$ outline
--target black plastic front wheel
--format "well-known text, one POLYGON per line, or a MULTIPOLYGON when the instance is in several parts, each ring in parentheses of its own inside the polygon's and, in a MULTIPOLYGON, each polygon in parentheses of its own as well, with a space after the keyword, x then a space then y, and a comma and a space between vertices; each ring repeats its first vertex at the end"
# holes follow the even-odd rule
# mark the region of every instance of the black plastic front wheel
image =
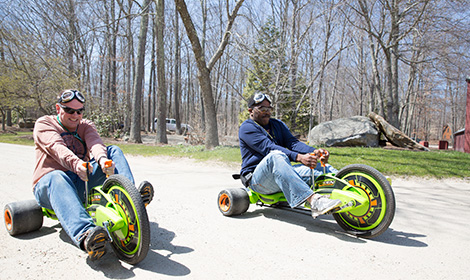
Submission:
POLYGON ((140 194, 132 183, 124 176, 115 174, 110 176, 103 184, 102 190, 108 194, 118 209, 116 209, 125 220, 126 224, 123 228, 111 233, 113 239, 112 246, 117 256, 122 260, 130 264, 136 264, 144 259, 148 253, 150 241, 150 227, 147 213, 140 194))
POLYGON ((249 207, 250 202, 248 194, 246 190, 242 188, 235 188, 233 189, 227 189, 220 192, 218 196, 218 207, 222 214, 226 216, 230 216, 239 215, 245 213, 249 207))
POLYGON ((359 164, 355 164, 344 167, 336 175, 336 177, 343 179, 356 187, 355 191, 369 200, 369 207, 342 213, 335 213, 333 215, 338 224, 345 230, 360 237, 371 238, 378 236, 387 230, 393 220, 395 212, 395 199, 393 191, 387 179, 378 171, 370 166, 359 164))

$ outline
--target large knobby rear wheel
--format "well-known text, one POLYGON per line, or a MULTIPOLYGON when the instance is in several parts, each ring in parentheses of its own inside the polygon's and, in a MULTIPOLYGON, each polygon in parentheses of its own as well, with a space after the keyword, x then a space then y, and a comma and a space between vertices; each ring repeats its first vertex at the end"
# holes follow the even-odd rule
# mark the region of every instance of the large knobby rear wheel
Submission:
POLYGON ((359 209, 343 213, 335 213, 333 215, 338 224, 345 230, 360 237, 371 238, 378 236, 387 230, 393 220, 395 212, 395 200, 393 191, 387 179, 378 171, 370 166, 359 164, 354 164, 345 167, 338 172, 336 176, 348 182, 356 187, 355 191, 369 200, 369 207, 359 209))
POLYGON ((124 176, 115 174, 110 176, 103 184, 102 190, 110 196, 117 208, 117 212, 124 218, 126 225, 121 229, 111 233, 113 240, 112 247, 118 257, 122 260, 130 264, 136 264, 144 259, 148 253, 150 241, 150 227, 147 213, 140 194, 132 183, 124 176))
POLYGON ((242 188, 238 188, 234 189, 227 189, 220 192, 218 196, 218 205, 219 209, 223 215, 227 216, 231 216, 238 215, 245 213, 249 207, 250 202, 248 194, 246 190, 242 188))

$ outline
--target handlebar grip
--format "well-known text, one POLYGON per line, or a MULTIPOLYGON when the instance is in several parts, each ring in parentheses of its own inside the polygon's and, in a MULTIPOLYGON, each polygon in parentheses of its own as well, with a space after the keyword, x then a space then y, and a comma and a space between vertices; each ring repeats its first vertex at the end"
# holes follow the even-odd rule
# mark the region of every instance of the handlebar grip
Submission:
MULTIPOLYGON (((319 158, 320 156, 319 160, 322 167, 325 167, 326 166, 325 162, 321 159, 322 156, 326 156, 327 154, 327 152, 322 152, 319 150, 318 149, 319 154, 319 158)), ((311 155, 317 155, 313 152, 311 153, 309 154, 311 155)))
POLYGON ((113 160, 107 160, 106 162, 105 160, 104 166, 105 164, 105 168, 107 168, 111 167, 113 162, 111 161, 113 160))
MULTIPOLYGON (((89 162, 84 162, 83 161, 82 166, 86 168, 87 181, 86 179, 85 183, 87 184, 87 183, 90 172, 91 167, 92 168, 89 162)), ((87 186, 86 184, 86 189, 87 187, 87 186)))

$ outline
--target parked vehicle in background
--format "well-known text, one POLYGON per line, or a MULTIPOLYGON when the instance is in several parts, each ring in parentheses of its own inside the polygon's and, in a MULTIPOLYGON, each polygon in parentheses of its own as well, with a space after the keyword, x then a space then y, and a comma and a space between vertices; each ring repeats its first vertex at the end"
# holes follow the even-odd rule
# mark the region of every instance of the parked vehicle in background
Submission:
POLYGON ((170 131, 176 131, 176 121, 175 119, 171 119, 167 118, 166 121, 166 129, 170 131))
MULTIPOLYGON (((166 130, 172 132, 176 132, 176 120, 171 118, 166 118, 166 130)), ((181 126, 183 133, 188 133, 192 131, 192 127, 190 125, 182 123, 181 126)), ((154 119, 155 126, 156 128, 157 122, 157 118, 154 119)))

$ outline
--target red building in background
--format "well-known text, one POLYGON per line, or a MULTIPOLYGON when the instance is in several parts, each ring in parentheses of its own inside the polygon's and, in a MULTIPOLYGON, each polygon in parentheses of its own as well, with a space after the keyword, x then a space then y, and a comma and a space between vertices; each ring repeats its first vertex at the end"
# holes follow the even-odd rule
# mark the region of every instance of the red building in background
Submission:
POLYGON ((467 86, 467 90, 466 111, 466 115, 465 128, 455 132, 454 137, 454 150, 461 151, 466 153, 470 153, 470 76, 466 78, 467 86))

